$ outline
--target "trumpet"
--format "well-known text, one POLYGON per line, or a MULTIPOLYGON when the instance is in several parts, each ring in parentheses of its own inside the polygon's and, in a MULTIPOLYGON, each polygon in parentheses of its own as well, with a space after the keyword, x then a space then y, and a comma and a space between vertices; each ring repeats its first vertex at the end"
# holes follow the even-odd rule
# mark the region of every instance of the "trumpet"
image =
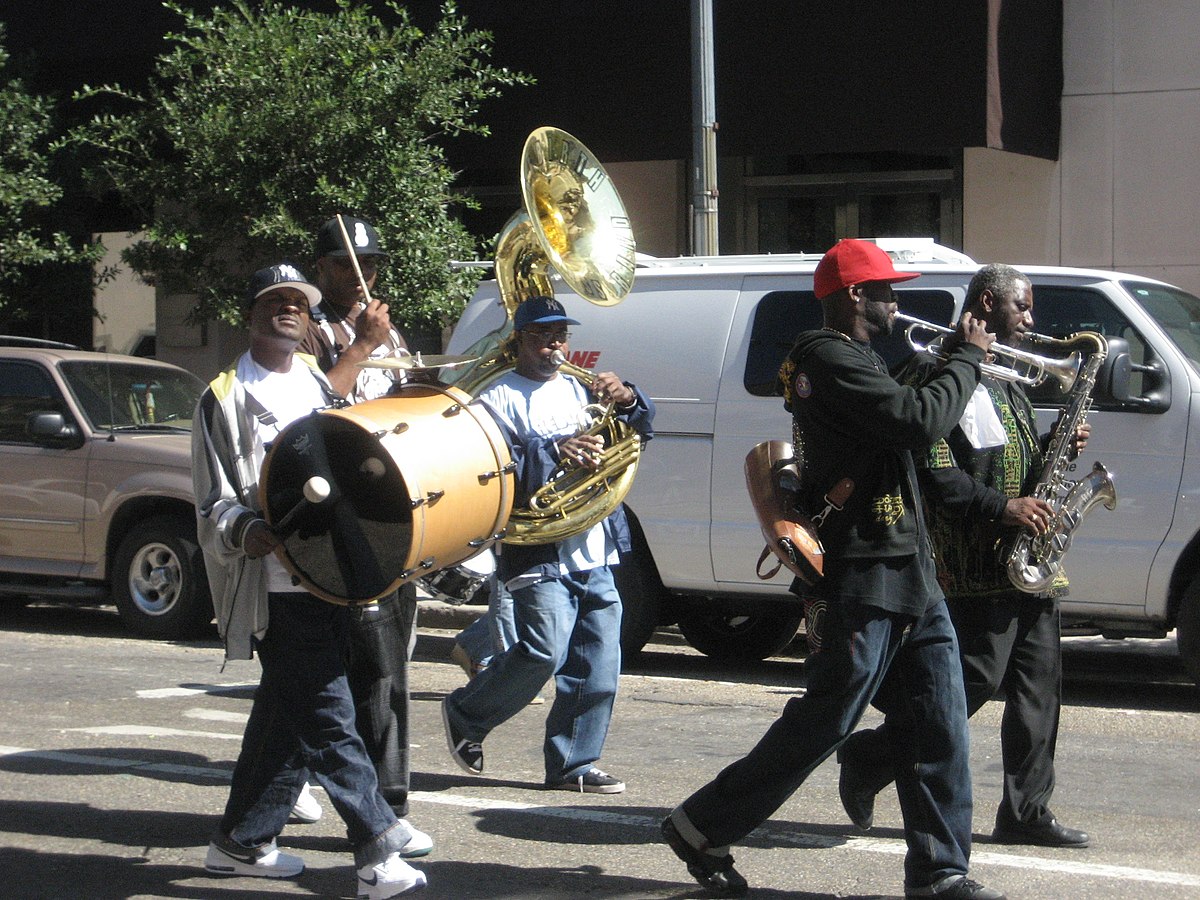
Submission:
MULTIPOLYGON (((1064 393, 1070 392, 1080 371, 1082 358, 1078 351, 1073 351, 1066 357, 1058 359, 1043 356, 993 342, 989 351, 995 361, 982 363, 981 371, 997 379, 1032 386, 1040 384, 1048 377, 1054 377, 1064 393)), ((906 323, 905 340, 915 353, 924 353, 943 361, 949 357, 942 350, 942 344, 946 337, 956 334, 955 329, 935 324, 897 312, 896 319, 906 323), (933 332, 936 336, 922 343, 913 335, 924 331, 933 332)), ((1034 343, 1062 346, 1071 342, 1037 334, 1028 334, 1027 339, 1034 343)))

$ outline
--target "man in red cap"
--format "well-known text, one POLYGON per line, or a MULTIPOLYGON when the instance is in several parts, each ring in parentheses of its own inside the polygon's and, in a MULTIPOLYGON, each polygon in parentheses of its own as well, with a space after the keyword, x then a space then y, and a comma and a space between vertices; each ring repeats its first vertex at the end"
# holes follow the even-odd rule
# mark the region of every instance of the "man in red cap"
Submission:
POLYGON ((965 696, 955 634, 937 581, 912 455, 947 435, 957 422, 980 379, 980 364, 993 339, 969 314, 960 322, 945 365, 931 381, 917 389, 897 383, 868 342, 891 331, 897 307, 891 284, 917 276, 897 271, 886 254, 872 243, 845 239, 825 254, 814 273, 814 292, 823 305, 824 329, 801 333, 780 374, 803 468, 802 505, 810 513, 828 510, 819 530, 825 551, 823 580, 812 589, 796 582, 792 589, 826 605, 820 650, 806 661, 807 693, 792 699, 758 744, 676 808, 662 824, 663 837, 711 896, 743 896, 749 887, 734 867, 729 847, 767 820, 844 740, 873 701, 886 714, 908 848, 905 864, 905 896, 1002 900, 1004 895, 967 877, 972 809, 965 696), (828 498, 837 485, 849 482, 833 506, 828 498))

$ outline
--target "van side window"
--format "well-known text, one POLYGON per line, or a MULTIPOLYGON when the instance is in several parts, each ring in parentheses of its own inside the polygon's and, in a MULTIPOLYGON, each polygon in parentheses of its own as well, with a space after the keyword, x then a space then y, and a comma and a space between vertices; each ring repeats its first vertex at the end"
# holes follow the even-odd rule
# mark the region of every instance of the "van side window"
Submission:
POLYGON ((39 365, 12 361, 0 363, 0 441, 14 443, 32 443, 26 432, 26 425, 30 414, 36 412, 67 412, 59 390, 50 377, 39 365))
POLYGON ((751 333, 744 379, 746 390, 754 396, 782 396, 777 376, 783 362, 800 332, 822 327, 822 306, 811 291, 778 291, 765 294, 756 307, 751 333))
MULTIPOLYGON (((811 291, 778 291, 765 294, 756 307, 750 337, 744 381, 745 389, 754 396, 781 396, 777 378, 779 369, 801 331, 821 328, 823 321, 822 307, 811 291)), ((951 320, 955 304, 954 296, 949 291, 906 289, 897 289, 900 311, 935 324, 944 325, 951 320)), ((892 369, 912 354, 905 340, 903 323, 897 323, 891 335, 874 342, 875 348, 892 369)))
MULTIPOLYGON (((1087 288, 1035 285, 1034 332, 1061 339, 1081 331, 1095 331, 1106 337, 1116 337, 1127 340, 1132 361, 1139 364, 1147 362, 1147 344, 1129 321, 1103 292, 1087 288)), ((1049 378, 1040 385, 1028 390, 1030 400, 1037 406, 1047 407, 1064 406, 1068 396, 1054 380, 1049 378)), ((1135 371, 1130 378, 1130 391, 1135 397, 1143 394, 1143 375, 1135 371)), ((1039 349, 1034 352, 1050 357, 1060 358, 1066 355, 1066 351, 1058 351, 1054 348, 1039 349)))

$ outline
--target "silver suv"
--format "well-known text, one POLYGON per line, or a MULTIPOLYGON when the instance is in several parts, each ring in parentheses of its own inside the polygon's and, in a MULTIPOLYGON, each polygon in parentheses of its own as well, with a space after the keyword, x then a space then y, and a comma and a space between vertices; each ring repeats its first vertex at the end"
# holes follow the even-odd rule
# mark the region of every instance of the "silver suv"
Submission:
POLYGON ((6 598, 56 597, 89 602, 114 601, 124 622, 138 634, 169 639, 194 634, 211 622, 213 613, 201 554, 196 543, 190 456, 191 418, 204 383, 186 370, 152 360, 86 351, 50 342, 0 337, 0 594, 6 598))

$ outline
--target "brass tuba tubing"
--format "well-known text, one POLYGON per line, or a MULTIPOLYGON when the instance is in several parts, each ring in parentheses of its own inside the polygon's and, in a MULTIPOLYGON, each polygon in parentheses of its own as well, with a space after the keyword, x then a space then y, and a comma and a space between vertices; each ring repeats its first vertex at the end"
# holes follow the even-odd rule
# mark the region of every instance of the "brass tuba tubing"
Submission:
MULTIPOLYGON (((994 342, 989 351, 996 361, 982 363, 981 371, 1000 380, 1035 386, 1049 377, 1055 377, 1064 393, 1070 391, 1078 375, 1082 360, 1077 351, 1062 359, 1049 358, 994 342)), ((897 311, 896 319, 906 323, 905 340, 915 353, 925 353, 943 362, 948 356, 941 351, 941 345, 946 337, 957 334, 954 328, 934 324, 897 311), (934 332, 937 336, 921 344, 914 335, 922 331, 934 332)), ((1062 344, 1058 339, 1038 334, 1031 334, 1026 337, 1033 342, 1049 344, 1062 344)))

